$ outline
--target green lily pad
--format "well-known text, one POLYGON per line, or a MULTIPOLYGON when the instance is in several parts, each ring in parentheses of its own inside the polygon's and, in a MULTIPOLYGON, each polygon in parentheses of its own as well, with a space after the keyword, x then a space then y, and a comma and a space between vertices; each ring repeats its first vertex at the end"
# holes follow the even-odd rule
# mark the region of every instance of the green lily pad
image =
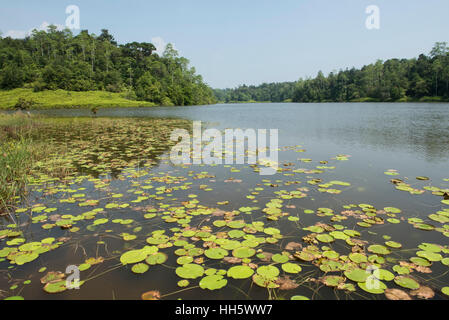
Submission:
POLYGON ((334 237, 330 236, 332 235, 326 234, 318 234, 316 237, 316 239, 324 243, 330 243, 334 241, 335 241, 334 237))
POLYGON ((387 247, 380 245, 372 245, 368 247, 368 251, 373 253, 383 255, 387 255, 391 253, 391 252, 387 247))
POLYGON ((442 293, 448 296, 449 296, 449 287, 443 287, 441 291, 442 291, 442 293))
POLYGON ((302 267, 297 264, 291 263, 283 263, 281 267, 283 271, 287 273, 296 274, 302 271, 302 267))
POLYGON ((241 247, 236 249, 233 251, 233 256, 239 258, 249 258, 255 255, 256 252, 257 251, 252 248, 245 247, 241 247))
POLYGON ((354 262, 356 263, 360 263, 367 262, 368 260, 366 256, 366 255, 359 253, 350 253, 349 255, 349 259, 354 262))
POLYGON ((361 289, 369 293, 374 294, 383 294, 387 288, 387 286, 382 282, 375 278, 371 276, 366 280, 368 281, 364 282, 359 282, 358 285, 361 289))
POLYGON ((227 250, 220 248, 211 248, 213 249, 209 249, 204 252, 205 256, 211 259, 221 260, 229 254, 227 250))
POLYGON ((138 263, 144 261, 147 257, 148 255, 149 254, 142 250, 132 250, 125 253, 120 257, 120 261, 121 261, 123 265, 138 263))
POLYGON ((327 276, 323 278, 322 281, 326 286, 332 287, 336 287, 338 286, 345 281, 345 278, 340 276, 327 276))
POLYGON ((442 256, 438 253, 427 251, 420 251, 416 253, 418 257, 424 258, 432 262, 442 261, 442 256))
POLYGON ((413 279, 409 277, 403 276, 399 276, 394 279, 394 280, 396 284, 402 287, 409 289, 415 290, 419 288, 420 286, 418 282, 417 282, 413 279))
POLYGON ((194 264, 186 264, 181 267, 176 268, 176 274, 180 277, 186 279, 195 279, 200 277, 203 276, 204 272, 204 268, 202 266, 194 264))
POLYGON ((267 279, 271 279, 272 280, 277 278, 275 277, 278 277, 280 272, 278 268, 274 266, 262 266, 257 269, 257 274, 267 279))
POLYGON ((431 266, 431 262, 424 258, 418 257, 414 257, 410 258, 410 261, 415 264, 419 266, 427 267, 431 266))
POLYGON ((349 279, 356 282, 365 282, 369 275, 369 274, 367 271, 357 268, 356 269, 348 270, 344 272, 345 276, 349 279))
POLYGON ((187 280, 182 280, 178 282, 177 285, 182 288, 189 286, 190 282, 187 280))
POLYGON ((167 261, 168 257, 165 253, 159 252, 148 256, 145 261, 150 265, 154 265, 161 264, 165 263, 167 261))
POLYGON ((304 296, 296 295, 294 296, 292 296, 290 300, 296 300, 300 301, 299 300, 303 301, 310 300, 310 299, 304 296))
POLYGON ((431 252, 438 253, 442 251, 442 249, 439 245, 427 243, 422 243, 419 247, 421 250, 431 252))
POLYGON ((142 274, 149 270, 149 266, 147 264, 143 263, 139 263, 132 266, 132 272, 139 274, 142 274))
POLYGON ((384 243, 389 247, 393 248, 398 249, 402 247, 402 244, 399 243, 394 241, 388 241, 384 243))
POLYGON ((247 266, 235 266, 231 268, 230 268, 227 273, 228 277, 235 279, 245 279, 249 278, 254 274, 254 270, 247 266))
POLYGON ((276 254, 272 256, 272 260, 277 263, 285 263, 289 260, 288 256, 281 254, 276 254))
POLYGON ((48 293, 54 294, 55 293, 59 293, 64 291, 67 290, 66 285, 66 281, 64 280, 62 281, 54 282, 50 282, 45 285, 44 287, 44 291, 45 291, 48 293))
POLYGON ((274 279, 270 279, 258 274, 255 274, 252 278, 255 284, 263 288, 264 288, 272 289, 280 287, 274 281, 274 279))
POLYGON ((378 279, 379 280, 391 281, 392 280, 395 278, 394 274, 387 270, 383 269, 375 269, 373 273, 374 277, 378 279))
POLYGON ((228 281, 222 276, 220 275, 210 275, 212 276, 207 276, 202 279, 199 284, 202 289, 215 290, 221 289, 222 288, 226 286, 228 281))

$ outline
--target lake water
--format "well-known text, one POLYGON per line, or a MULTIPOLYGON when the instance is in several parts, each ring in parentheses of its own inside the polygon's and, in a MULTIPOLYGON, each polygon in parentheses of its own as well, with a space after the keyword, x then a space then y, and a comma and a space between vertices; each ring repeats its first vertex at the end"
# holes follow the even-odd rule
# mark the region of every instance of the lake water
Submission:
MULTIPOLYGON (((279 165, 283 170, 272 176, 261 176, 248 165, 174 167, 165 155, 141 177, 129 170, 112 177, 107 191, 94 188, 88 179, 72 182, 70 189, 84 188, 84 200, 102 199, 99 205, 105 210, 95 217, 109 219, 106 223, 85 229, 93 221, 79 221, 80 232, 72 232, 59 228, 43 231, 40 224, 26 224, 27 217, 22 218, 25 241, 38 241, 47 237, 67 237, 64 244, 33 261, 10 269, 8 260, 1 262, 2 275, 0 286, 9 295, 20 295, 28 299, 139 299, 143 292, 158 290, 164 299, 289 299, 294 296, 304 296, 313 299, 385 299, 384 288, 377 294, 364 291, 346 274, 354 268, 366 269, 370 264, 391 272, 397 279, 381 279, 386 287, 400 289, 410 293, 410 288, 398 285, 404 277, 412 278, 413 284, 431 288, 435 293, 435 299, 447 299, 441 290, 449 285, 448 267, 449 247, 449 206, 441 201, 449 198, 449 104, 352 103, 348 104, 254 104, 116 109, 99 109, 98 118, 129 118, 138 121, 169 118, 203 122, 204 126, 223 130, 227 128, 279 129, 279 165), (129 266, 121 266, 120 256, 127 251, 149 245, 145 240, 154 232, 163 229, 173 247, 158 249, 169 257, 162 265, 151 266, 144 274, 134 274, 129 266), (91 257, 103 257, 104 261, 81 273, 81 279, 89 280, 78 289, 51 295, 44 291, 39 280, 47 271, 64 271, 67 265, 78 265, 91 257), (297 288, 263 288, 250 278, 237 280, 224 272, 243 263, 257 271, 260 266, 271 265, 281 273, 266 282, 267 287, 287 274, 297 288), (176 261, 181 255, 205 259, 194 262, 217 277, 205 279, 220 287, 226 279, 226 287, 211 291, 197 287, 204 276, 189 280, 187 287, 181 289, 177 282, 183 279, 175 272, 181 265, 176 261), (222 237, 239 241, 241 247, 254 247, 256 252, 234 264, 222 259, 212 259, 202 254, 185 254, 177 249, 225 247, 230 258, 235 248, 231 244, 223 245, 215 240, 222 237), (159 200, 151 197, 135 204, 136 195, 154 194, 154 189, 138 190, 149 177, 168 176, 192 182, 188 190, 177 190, 159 200), (229 212, 239 210, 239 216, 197 215, 186 210, 189 218, 186 224, 178 221, 164 222, 164 206, 181 207, 196 196, 200 205, 229 212), (228 233, 242 228, 212 224, 217 221, 243 220, 247 224, 263 222, 263 228, 256 224, 240 233, 228 233), (264 209, 272 199, 281 199, 280 212, 289 214, 272 220, 264 209), (158 214, 149 224, 141 212, 132 208, 150 206, 156 209, 158 214), (315 257, 309 261, 294 256, 309 245, 316 245, 315 257), (131 204, 129 208, 106 208, 106 204, 114 201, 110 194, 123 194, 119 202, 131 204), (298 273, 284 272, 285 258, 303 269, 298 273), (138 236, 135 240, 127 241, 110 235, 125 232, 138 236), (134 220, 131 225, 118 226, 111 221, 118 217, 134 220), (199 231, 201 227, 213 238, 193 236, 187 230, 199 231), (292 250, 286 245, 291 242, 302 245, 292 250), (406 275, 398 273, 399 266, 409 269, 406 275), (322 265, 337 264, 331 271, 322 265), (285 257, 266 259, 284 252, 285 257), (48 267, 44 273, 36 272, 40 267, 48 267), (9 290, 12 284, 19 284, 17 289, 9 290), (262 252, 269 253, 265 257, 256 255, 262 252), (352 229, 359 232, 359 236, 351 234, 352 229), (31 284, 20 284, 30 278, 31 284), (385 246, 386 241, 395 241, 389 246, 385 246), (338 289, 329 279, 337 281, 338 289), (394 248, 397 241, 403 247, 394 248), (318 228, 304 229, 318 224, 318 228), (438 245, 428 248, 426 243, 438 245), (355 253, 362 255, 359 262, 355 253), (383 248, 371 247, 378 244, 383 248), (216 204, 225 201, 230 204, 216 204)), ((61 204, 59 200, 68 198, 64 192, 45 197, 37 186, 25 208, 37 204, 56 209, 58 213, 76 216, 84 211, 74 204, 61 204)), ((90 110, 47 110, 36 112, 51 117, 90 117, 90 110)), ((151 184, 155 188, 173 184, 153 179, 151 184)))

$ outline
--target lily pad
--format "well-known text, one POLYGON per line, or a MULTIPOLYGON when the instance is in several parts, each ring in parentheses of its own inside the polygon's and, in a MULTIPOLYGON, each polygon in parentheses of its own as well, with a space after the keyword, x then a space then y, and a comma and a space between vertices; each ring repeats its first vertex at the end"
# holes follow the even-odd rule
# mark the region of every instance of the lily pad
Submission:
POLYGON ((226 286, 228 281, 222 276, 220 275, 211 275, 205 277, 200 281, 199 286, 203 289, 213 290, 217 290, 222 288, 226 286))
POLYGON ((149 266, 147 264, 143 263, 139 263, 132 266, 132 272, 139 274, 142 274, 149 270, 149 266))
POLYGON ((283 271, 287 273, 296 274, 302 271, 302 267, 297 264, 291 263, 283 263, 281 267, 283 271))
POLYGON ((245 279, 249 278, 254 274, 254 270, 247 266, 235 266, 231 268, 230 268, 227 273, 228 277, 235 279, 245 279))
POLYGON ((176 274, 180 277, 186 279, 195 279, 200 277, 203 276, 204 272, 204 268, 202 266, 195 264, 186 264, 181 267, 176 268, 176 274))
POLYGON ((394 281, 395 283, 400 286, 405 288, 415 290, 419 288, 420 286, 418 282, 417 282, 413 279, 409 277, 403 276, 399 276, 394 279, 394 281))
POLYGON ((367 279, 369 275, 369 273, 365 270, 361 270, 363 269, 355 268, 357 269, 348 270, 344 272, 345 276, 349 279, 356 282, 365 282, 367 279))

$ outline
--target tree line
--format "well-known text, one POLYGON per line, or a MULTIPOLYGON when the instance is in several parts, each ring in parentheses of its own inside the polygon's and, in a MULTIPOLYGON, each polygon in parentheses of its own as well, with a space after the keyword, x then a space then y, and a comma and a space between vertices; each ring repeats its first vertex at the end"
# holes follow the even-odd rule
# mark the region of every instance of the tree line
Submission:
POLYGON ((385 61, 380 60, 375 63, 367 65, 359 69, 354 68, 332 72, 326 77, 321 70, 315 78, 304 79, 294 82, 263 84, 259 86, 241 86, 234 89, 214 90, 216 96, 219 101, 228 103, 245 101, 272 102, 339 102, 362 101, 373 101, 386 102, 416 100, 425 99, 438 101, 449 99, 449 49, 446 42, 438 42, 428 55, 422 54, 417 58, 411 59, 392 59, 385 61))
POLYGON ((215 103, 215 97, 211 88, 203 82, 202 76, 196 74, 195 68, 189 66, 189 60, 180 56, 171 44, 167 45, 165 52, 159 57, 153 44, 135 42, 119 45, 107 29, 103 29, 98 36, 84 29, 76 36, 68 29, 60 31, 55 26, 51 26, 45 31, 34 30, 31 35, 24 39, 0 38, 0 89, 5 90, 24 87, 32 88, 36 91, 61 89, 71 91, 82 91, 103 90, 113 92, 124 92, 129 99, 153 102, 162 105, 198 105, 215 103))

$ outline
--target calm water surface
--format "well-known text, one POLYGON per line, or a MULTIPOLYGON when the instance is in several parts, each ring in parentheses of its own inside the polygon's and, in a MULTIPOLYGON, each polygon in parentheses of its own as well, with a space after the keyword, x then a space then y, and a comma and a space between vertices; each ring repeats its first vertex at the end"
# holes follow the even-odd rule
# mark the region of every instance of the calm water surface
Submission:
MULTIPOLYGON (((150 170, 154 174, 188 175, 189 170, 209 173, 216 177, 196 182, 196 189, 174 195, 185 202, 187 194, 196 193, 201 204, 217 208, 217 201, 231 201, 227 210, 236 210, 246 205, 260 208, 244 218, 246 222, 264 221, 267 226, 279 228, 284 239, 275 244, 261 247, 265 252, 280 253, 289 241, 301 242, 301 238, 309 233, 301 229, 316 223, 339 224, 362 233, 361 239, 368 241, 370 245, 376 243, 383 244, 385 234, 403 245, 403 250, 393 253, 384 267, 392 272, 392 266, 415 255, 419 244, 426 242, 449 245, 448 239, 442 232, 418 230, 406 220, 417 217, 438 228, 444 228, 444 224, 427 219, 428 215, 449 207, 442 204, 443 197, 433 195, 428 191, 419 195, 397 190, 389 179, 399 178, 418 190, 428 185, 448 190, 449 166, 449 104, 393 104, 387 103, 355 104, 254 104, 116 109, 103 109, 98 112, 98 117, 163 118, 177 118, 203 122, 204 126, 221 129, 232 128, 279 129, 279 146, 306 150, 300 153, 293 150, 279 152, 279 164, 294 164, 293 169, 303 168, 314 169, 323 161, 329 161, 325 166, 336 166, 320 174, 298 174, 293 177, 279 173, 275 176, 261 177, 247 166, 236 166, 241 172, 231 172, 229 167, 194 166, 187 168, 173 168, 167 160, 150 170), (359 227, 353 218, 340 222, 331 222, 329 217, 304 214, 305 209, 331 208, 338 213, 348 204, 370 204, 376 208, 395 207, 403 211, 396 216, 403 219, 400 224, 385 223, 368 228, 359 227), (305 198, 284 201, 284 205, 290 205, 286 212, 300 219, 298 223, 283 218, 273 222, 265 220, 262 210, 268 201, 277 197, 273 192, 281 190, 293 190, 299 187, 310 188, 305 198), (344 192, 335 195, 321 192, 306 182, 314 178, 319 178, 326 182, 334 180, 349 182, 352 186, 341 188, 344 192), (284 186, 277 188, 264 186, 264 178, 282 185, 286 181, 301 181, 300 185, 290 189, 284 186), (256 198, 257 203, 246 197, 258 186, 265 187, 256 198), (203 194, 198 188, 198 184, 206 184, 214 190, 203 194), (338 155, 350 155, 348 162, 333 160, 338 155), (228 178, 242 179, 242 183, 225 183, 228 178), (398 176, 385 175, 386 170, 397 170, 398 176), (418 176, 430 177, 430 181, 417 181, 418 176), (301 162, 302 158, 312 159, 312 162, 301 162)), ((109 271, 119 265, 120 254, 133 247, 133 243, 125 243, 120 239, 107 238, 100 229, 69 235, 74 240, 62 247, 47 253, 37 261, 7 271, 8 263, 2 262, 3 274, 0 287, 11 295, 19 294, 29 299, 139 299, 143 291, 158 290, 169 299, 266 299, 274 295, 267 290, 254 285, 251 280, 228 280, 228 285, 223 289, 205 294, 203 289, 195 288, 177 293, 179 277, 175 274, 177 256, 167 249, 169 258, 163 266, 152 267, 144 275, 134 275, 127 266, 109 271), (67 265, 83 263, 81 259, 92 256, 113 257, 88 270, 81 276, 91 279, 79 289, 50 296, 43 291, 36 270, 45 265, 49 270, 64 270, 67 265), (8 288, 19 279, 32 279, 32 284, 20 286, 20 292, 10 292, 8 288), (97 244, 99 240, 106 242, 106 248, 97 244)), ((275 297, 288 300, 296 294, 315 299, 383 299, 385 295, 372 295, 357 289, 357 293, 350 294, 312 282, 292 290, 276 290, 275 297)), ((414 273, 421 284, 429 286, 436 291, 436 299, 446 299, 440 290, 449 284, 448 267, 435 261, 432 266, 432 274, 414 273), (432 275, 438 275, 438 279, 432 279, 432 275)), ((49 110, 36 112, 54 117, 90 117, 90 110, 49 110)), ((144 227, 139 242, 144 245, 145 235, 160 229, 169 229, 161 221, 149 225, 134 213, 128 214, 144 227)), ((301 261, 303 272, 291 277, 302 281, 306 275, 311 278, 317 279, 325 275, 315 266, 301 261)), ((110 185, 115 193, 125 193, 136 179, 124 175, 123 179, 114 180, 110 185)), ((349 254, 350 247, 341 239, 331 244, 319 243, 320 247, 327 245, 341 254, 349 254)), ((205 259, 205 267, 228 270, 230 264, 205 259)), ((85 187, 90 198, 94 199, 103 196, 88 183, 84 182, 77 187, 85 187)), ((26 229, 27 237, 33 237, 33 233, 42 234, 42 230, 33 226, 26 229)), ((82 209, 59 205, 63 211, 83 213, 82 209)), ((54 204, 55 199, 37 199, 33 203, 54 204)), ((69 232, 59 231, 55 234, 49 232, 46 236, 67 236, 69 232)), ((386 283, 389 288, 399 288, 393 281, 386 283)), ((190 288, 198 285, 198 279, 190 281, 190 288)), ((134 199, 125 195, 124 201, 134 199)), ((254 257, 252 262, 259 263, 258 258, 254 257)), ((157 205, 157 201, 151 200, 151 205, 157 205)))

